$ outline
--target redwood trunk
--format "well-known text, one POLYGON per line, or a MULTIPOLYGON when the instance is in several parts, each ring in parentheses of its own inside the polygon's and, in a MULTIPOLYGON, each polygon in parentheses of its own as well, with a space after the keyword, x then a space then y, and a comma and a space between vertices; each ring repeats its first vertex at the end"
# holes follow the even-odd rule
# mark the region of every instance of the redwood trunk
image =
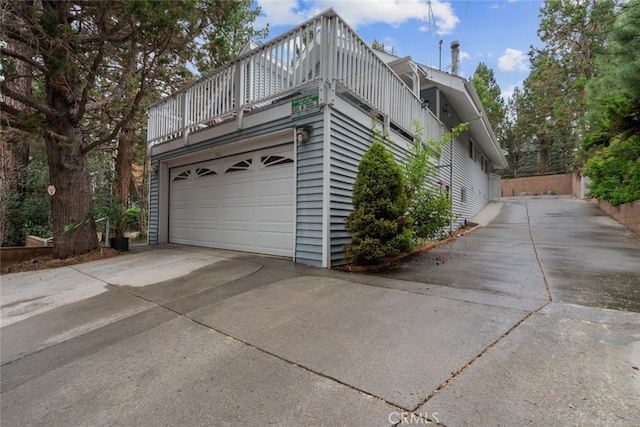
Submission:
MULTIPOLYGON (((135 129, 123 129, 119 139, 115 168, 115 195, 121 202, 121 207, 123 215, 128 206, 127 202, 130 195, 130 191, 132 170, 132 165, 135 133, 135 129)), ((115 230, 116 238, 124 238, 124 220, 121 224, 117 224, 115 230)))
POLYGON ((545 174, 548 170, 548 163, 549 151, 548 147, 544 146, 541 146, 539 150, 539 173, 541 174, 545 174))
POLYGON ((66 141, 61 141, 50 135, 45 136, 51 184, 55 187, 55 193, 51 199, 53 226, 54 247, 53 256, 57 258, 65 258, 79 254, 90 252, 98 247, 96 228, 92 204, 92 193, 90 184, 86 158, 81 148, 83 140, 82 131, 79 126, 68 125, 66 129, 58 129, 58 134, 66 136, 66 141), (72 227, 73 229, 65 232, 65 227, 72 227))

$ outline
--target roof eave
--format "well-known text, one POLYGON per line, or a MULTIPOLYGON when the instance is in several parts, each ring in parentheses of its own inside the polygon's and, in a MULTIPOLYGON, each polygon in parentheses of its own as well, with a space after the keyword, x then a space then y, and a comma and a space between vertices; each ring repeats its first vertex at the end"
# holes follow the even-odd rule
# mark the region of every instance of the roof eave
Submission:
POLYGON ((489 159, 495 169, 505 169, 508 165, 507 161, 500 147, 494 132, 483 109, 482 104, 472 83, 461 77, 428 67, 420 64, 419 68, 427 79, 431 82, 448 97, 454 108, 458 113, 462 122, 468 123, 469 129, 476 143, 478 143, 489 159), (466 100, 467 105, 465 106, 454 104, 455 98, 451 96, 453 91, 460 95, 466 100))

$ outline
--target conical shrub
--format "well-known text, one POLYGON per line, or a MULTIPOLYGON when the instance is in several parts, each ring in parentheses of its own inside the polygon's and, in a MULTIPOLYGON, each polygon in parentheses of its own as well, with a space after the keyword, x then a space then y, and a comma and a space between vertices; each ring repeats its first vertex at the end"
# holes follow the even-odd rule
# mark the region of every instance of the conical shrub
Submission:
POLYGON ((353 234, 350 244, 345 245, 346 259, 362 265, 379 263, 383 259, 412 249, 411 236, 411 229, 407 223, 406 212, 408 207, 408 203, 404 188, 403 173, 391 154, 380 141, 376 141, 364 155, 359 165, 358 174, 354 185, 352 202, 354 209, 346 220, 346 230, 353 234))

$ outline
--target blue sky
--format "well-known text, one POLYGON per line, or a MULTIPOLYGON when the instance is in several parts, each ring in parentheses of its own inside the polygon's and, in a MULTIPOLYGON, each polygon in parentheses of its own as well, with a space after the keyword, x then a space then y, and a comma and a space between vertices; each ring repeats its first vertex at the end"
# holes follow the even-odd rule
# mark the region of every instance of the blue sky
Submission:
POLYGON ((531 1, 513 0, 466 0, 462 1, 420 0, 253 0, 263 11, 256 23, 259 28, 269 22, 270 30, 267 40, 282 34, 310 17, 331 7, 369 44, 376 38, 388 47, 394 46, 398 56, 411 56, 416 62, 438 67, 439 57, 438 41, 442 38, 442 69, 450 71, 450 43, 458 39, 461 44, 461 76, 469 78, 479 63, 483 62, 493 69, 504 96, 508 97, 516 86, 520 86, 529 73, 529 60, 527 55, 531 45, 538 46, 540 42, 536 34, 539 23, 538 15, 542 0, 531 1))

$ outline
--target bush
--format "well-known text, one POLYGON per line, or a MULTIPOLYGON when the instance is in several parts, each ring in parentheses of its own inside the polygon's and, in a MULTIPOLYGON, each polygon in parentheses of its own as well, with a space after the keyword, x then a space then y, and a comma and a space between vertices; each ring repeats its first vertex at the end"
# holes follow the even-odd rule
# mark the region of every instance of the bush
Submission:
POLYGON ((8 193, 2 202, 8 225, 2 246, 23 246, 27 235, 34 235, 40 237, 47 238, 52 236, 52 228, 50 198, 47 192, 47 186, 49 182, 49 175, 46 161, 39 158, 32 158, 27 166, 25 191, 21 193, 13 191, 8 193))
POLYGON ((451 203, 447 195, 440 193, 439 189, 429 186, 429 179, 437 175, 436 161, 441 154, 446 141, 457 137, 466 129, 466 125, 460 125, 444 135, 441 141, 430 140, 425 142, 422 141, 423 130, 419 121, 414 122, 416 128, 414 142, 410 147, 410 155, 404 165, 405 191, 408 197, 408 213, 411 218, 414 239, 417 241, 421 239, 432 239, 438 237, 452 219, 451 203))
POLYGON ((614 206, 640 200, 640 136, 635 135, 623 141, 615 140, 607 147, 603 148, 587 161, 582 173, 591 179, 589 186, 589 196, 605 200, 614 206))
POLYGON ((353 261, 358 265, 379 263, 385 257, 394 256, 412 249, 410 224, 405 215, 408 207, 407 197, 404 191, 404 182, 401 169, 394 160, 392 154, 388 152, 380 141, 375 141, 361 160, 353 191, 353 203, 354 209, 346 220, 346 230, 352 233, 352 239, 350 243, 345 245, 346 259, 353 261))
POLYGON ((449 226, 452 216, 450 200, 446 194, 442 194, 436 191, 430 192, 426 190, 418 194, 417 201, 413 203, 409 212, 413 220, 413 229, 416 237, 422 239, 433 239, 439 237, 445 227, 449 226))
POLYGON ((125 230, 130 231, 140 231, 141 209, 142 208, 136 207, 134 208, 129 208, 125 213, 125 230))

